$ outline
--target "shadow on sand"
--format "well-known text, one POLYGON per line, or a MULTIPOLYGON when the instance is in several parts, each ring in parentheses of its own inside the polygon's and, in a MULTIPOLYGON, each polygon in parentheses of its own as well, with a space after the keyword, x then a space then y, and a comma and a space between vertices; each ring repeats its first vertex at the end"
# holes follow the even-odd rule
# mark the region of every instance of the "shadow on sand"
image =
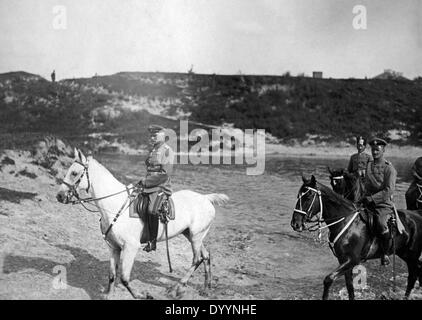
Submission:
POLYGON ((19 204, 21 200, 29 199, 30 200, 34 199, 34 197, 38 194, 36 193, 26 192, 22 192, 0 187, 0 201, 5 201, 12 202, 18 204, 19 204))
MULTIPOLYGON (((3 266, 3 274, 15 273, 27 269, 33 269, 53 276, 57 276, 53 272, 53 268, 58 265, 62 265, 66 268, 67 276, 67 284, 73 287, 84 289, 91 299, 104 299, 104 292, 108 282, 109 261, 101 261, 87 251, 83 249, 66 245, 54 245, 58 248, 69 251, 73 255, 75 259, 69 263, 65 264, 44 258, 9 255, 5 256, 3 266)), ((163 287, 163 284, 157 280, 162 277, 175 281, 180 280, 166 274, 161 273, 157 268, 159 264, 151 262, 140 262, 135 260, 131 275, 131 280, 138 279, 143 282, 163 287)))

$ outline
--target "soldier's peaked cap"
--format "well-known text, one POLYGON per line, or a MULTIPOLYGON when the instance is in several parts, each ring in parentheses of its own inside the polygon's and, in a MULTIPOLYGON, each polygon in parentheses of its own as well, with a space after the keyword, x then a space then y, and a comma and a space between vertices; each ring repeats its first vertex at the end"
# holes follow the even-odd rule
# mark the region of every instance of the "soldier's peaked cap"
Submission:
POLYGON ((148 131, 151 133, 157 133, 165 129, 165 128, 159 125, 151 125, 148 127, 148 131))
POLYGON ((365 145, 367 144, 366 138, 362 137, 364 136, 359 135, 357 136, 356 137, 356 142, 359 144, 362 139, 363 145, 365 145))
POLYGON ((374 137, 376 138, 372 138, 369 142, 369 145, 372 146, 380 146, 378 145, 386 146, 387 144, 387 143, 384 139, 378 138, 374 137))

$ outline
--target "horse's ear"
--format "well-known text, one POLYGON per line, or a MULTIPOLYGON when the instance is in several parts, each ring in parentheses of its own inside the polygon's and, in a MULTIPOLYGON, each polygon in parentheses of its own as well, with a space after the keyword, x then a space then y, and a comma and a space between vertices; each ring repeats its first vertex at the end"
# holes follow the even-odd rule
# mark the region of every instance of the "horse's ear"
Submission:
POLYGON ((302 180, 305 185, 306 183, 307 185, 308 181, 305 177, 306 176, 302 175, 302 180))
POLYGON ((314 175, 312 175, 311 178, 310 184, 313 186, 317 185, 316 184, 316 179, 314 175))
POLYGON ((86 158, 80 149, 76 149, 75 147, 75 150, 76 154, 75 159, 81 162, 82 163, 86 163, 86 158))
POLYGON ((327 169, 330 175, 333 175, 333 173, 330 168, 331 167, 327 166, 327 169))
POLYGON ((77 148, 75 146, 74 151, 74 156, 75 160, 78 160, 78 157, 79 153, 77 148))

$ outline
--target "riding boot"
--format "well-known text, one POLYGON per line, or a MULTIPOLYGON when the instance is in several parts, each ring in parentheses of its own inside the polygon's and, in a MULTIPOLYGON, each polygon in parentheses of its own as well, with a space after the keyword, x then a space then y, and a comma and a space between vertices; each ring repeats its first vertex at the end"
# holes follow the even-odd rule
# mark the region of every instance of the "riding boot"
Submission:
POLYGON ((155 239, 151 241, 148 241, 146 246, 145 246, 143 250, 147 252, 154 251, 156 250, 156 239, 155 239))
POLYGON ((390 236, 389 231, 386 231, 382 233, 379 238, 380 242, 380 246, 382 254, 381 259, 381 265, 383 265, 385 266, 390 264, 390 261, 388 256, 388 252, 390 245, 390 236))
POLYGON ((158 216, 156 215, 149 214, 148 217, 148 224, 150 239, 147 244, 144 248, 143 250, 147 252, 154 251, 156 250, 156 246, 158 229, 158 216))
POLYGON ((158 240, 154 239, 153 240, 148 243, 150 243, 150 247, 152 251, 155 251, 156 249, 156 243, 157 241, 158 240))

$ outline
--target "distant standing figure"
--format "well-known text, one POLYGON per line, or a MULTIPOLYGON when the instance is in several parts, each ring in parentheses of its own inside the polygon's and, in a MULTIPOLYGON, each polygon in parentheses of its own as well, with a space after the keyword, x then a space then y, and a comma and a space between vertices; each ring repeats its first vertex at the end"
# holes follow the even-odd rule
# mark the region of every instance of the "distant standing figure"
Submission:
POLYGON ((53 72, 51 74, 51 79, 54 84, 55 80, 55 70, 53 70, 53 72))
POLYGON ((350 157, 348 168, 348 172, 354 174, 358 176, 362 179, 364 179, 366 173, 366 169, 368 164, 371 160, 371 156, 363 151, 366 149, 366 139, 361 136, 357 136, 356 139, 356 146, 358 153, 354 154, 350 157))

